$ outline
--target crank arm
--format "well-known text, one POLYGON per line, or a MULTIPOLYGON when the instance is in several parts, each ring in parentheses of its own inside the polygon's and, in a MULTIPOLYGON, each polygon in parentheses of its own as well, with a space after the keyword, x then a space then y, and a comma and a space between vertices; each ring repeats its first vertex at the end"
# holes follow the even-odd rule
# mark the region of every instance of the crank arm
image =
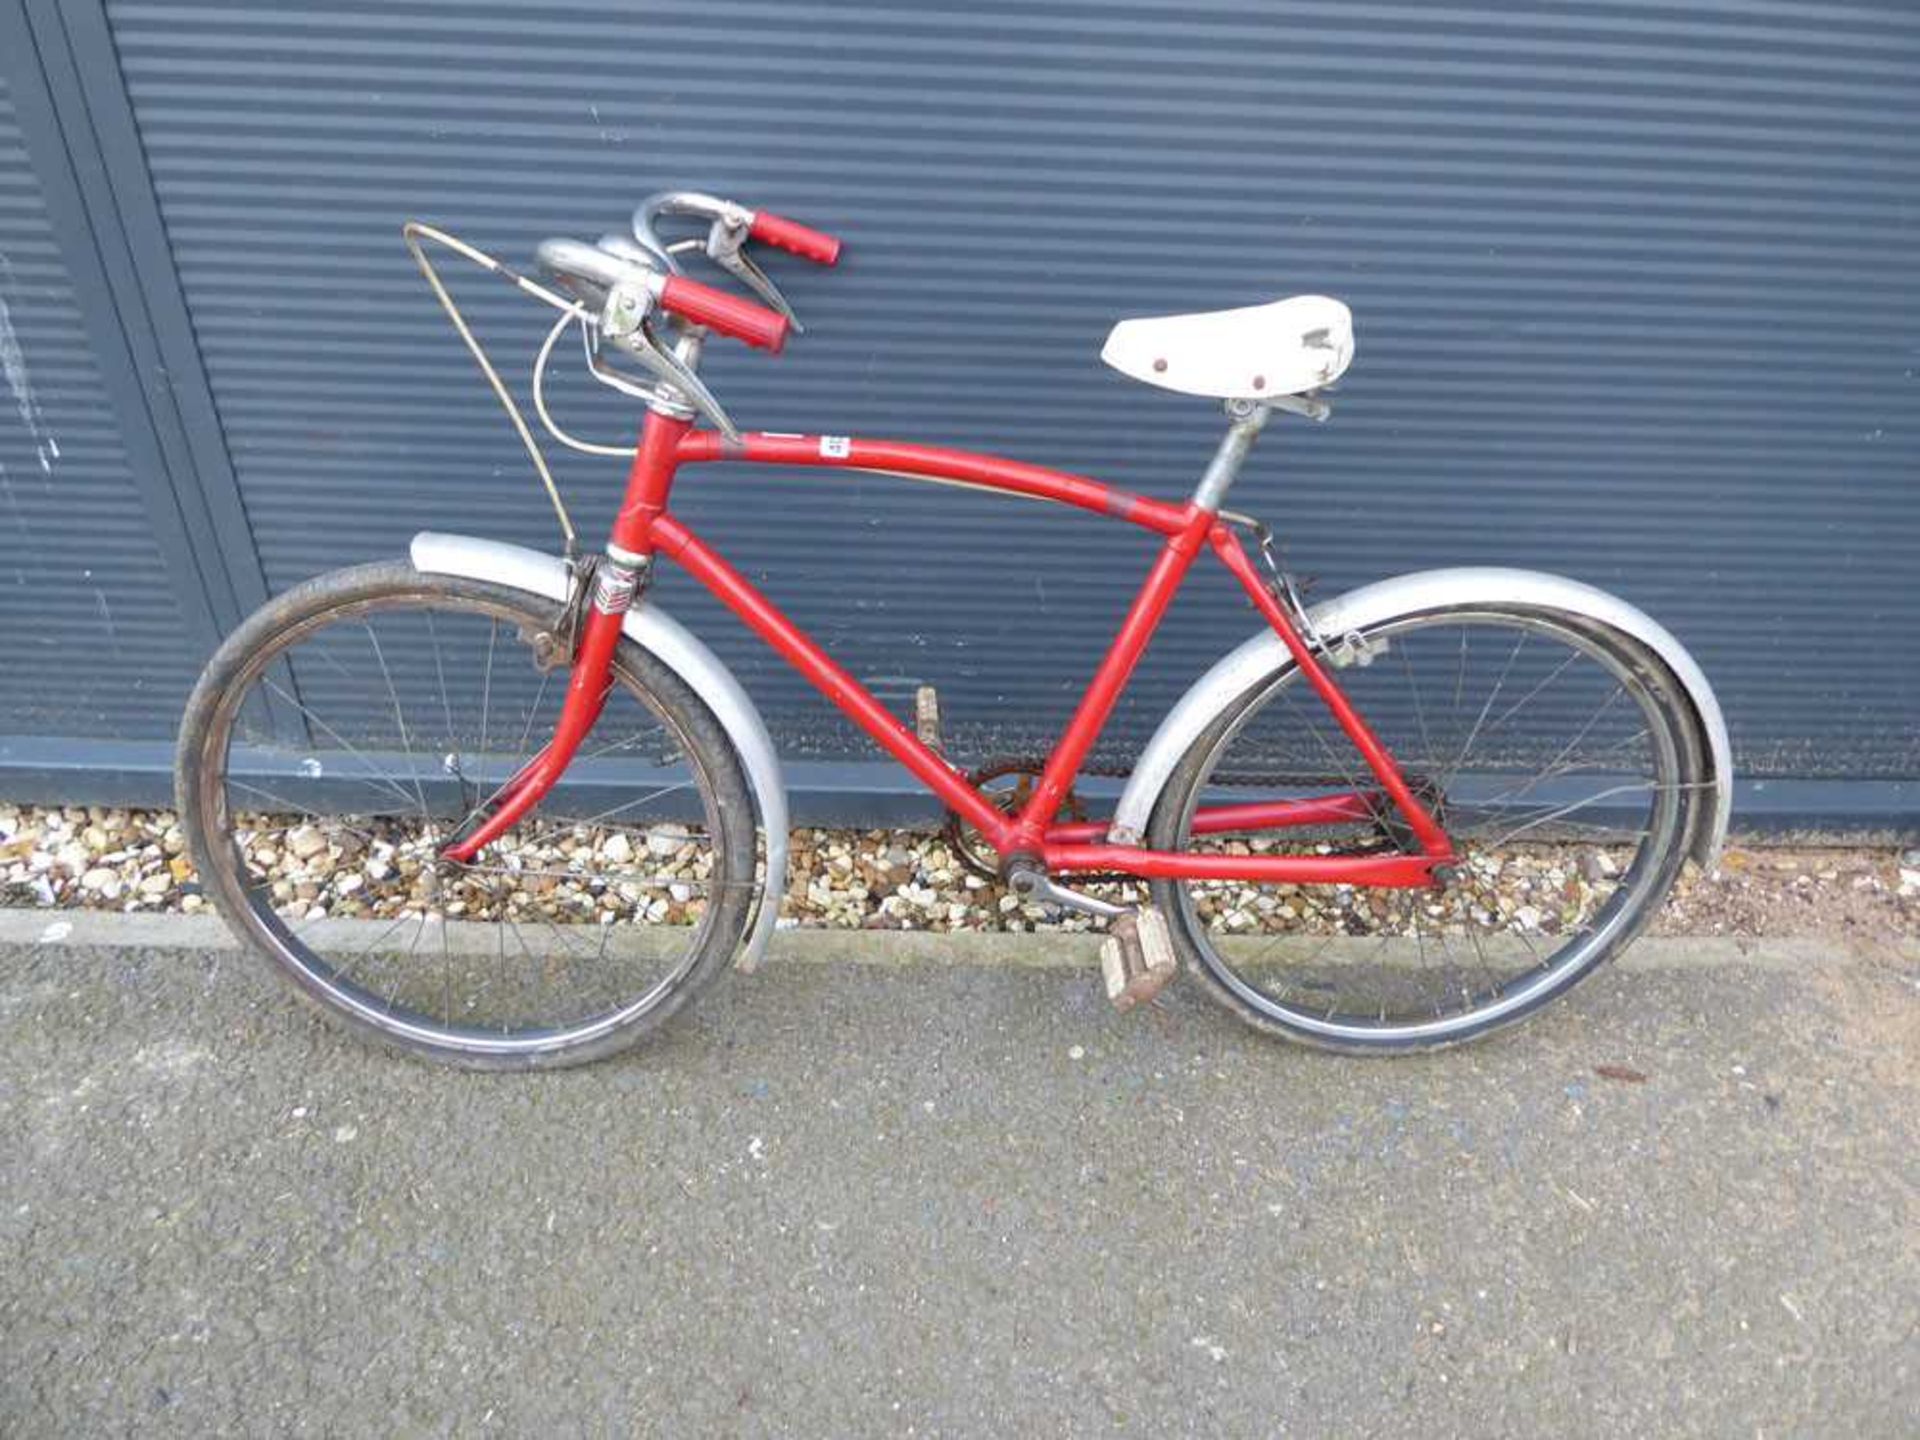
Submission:
POLYGON ((1022 865, 1012 869, 1007 878, 1008 887, 1024 900, 1063 907, 1111 920, 1135 913, 1135 908, 1112 903, 1054 883, 1048 875, 1037 869, 1022 865))

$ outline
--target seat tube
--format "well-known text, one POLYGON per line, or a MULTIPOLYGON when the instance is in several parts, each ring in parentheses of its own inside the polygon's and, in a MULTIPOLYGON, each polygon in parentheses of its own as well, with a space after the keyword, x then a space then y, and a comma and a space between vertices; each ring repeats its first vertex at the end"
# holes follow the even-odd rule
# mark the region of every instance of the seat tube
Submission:
POLYGON ((1213 521, 1210 514, 1195 511, 1185 531, 1168 536, 1121 627, 1042 771, 1041 777, 1017 819, 1016 845, 1037 848, 1113 709, 1196 556, 1213 521))

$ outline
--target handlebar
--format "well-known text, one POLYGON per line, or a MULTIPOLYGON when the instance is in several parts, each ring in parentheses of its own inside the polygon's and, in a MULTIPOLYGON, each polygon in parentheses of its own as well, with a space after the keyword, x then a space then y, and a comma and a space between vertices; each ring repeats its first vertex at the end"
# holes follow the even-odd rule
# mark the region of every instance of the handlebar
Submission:
POLYGON ((669 191, 649 196, 633 214, 632 237, 608 236, 597 245, 552 238, 538 247, 541 266, 577 298, 572 302, 522 280, 521 285, 552 304, 581 315, 595 378, 653 403, 706 413, 729 437, 739 433, 698 374, 700 328, 776 354, 800 327, 780 290, 743 250, 745 242, 755 239, 824 266, 838 263, 841 240, 793 220, 697 192, 669 191), (676 255, 694 246, 761 298, 764 304, 694 281, 681 273, 676 255), (596 358, 601 342, 612 343, 652 372, 654 389, 633 389, 603 368, 596 358), (673 215, 709 221, 705 242, 687 238, 668 243, 655 232, 655 220, 673 215), (675 343, 654 332, 648 317, 663 311, 697 329, 675 343))
POLYGON ((690 247, 688 240, 667 244, 656 230, 660 220, 677 217, 707 221, 709 227, 702 248, 706 257, 743 284, 768 307, 790 320, 794 334, 803 329, 781 290, 746 251, 747 242, 757 240, 822 265, 837 265, 842 243, 833 236, 768 211, 756 211, 738 203, 699 191, 661 191, 647 197, 635 210, 632 222, 633 239, 670 273, 680 273, 675 252, 690 247))
POLYGON ((606 297, 622 287, 645 291, 645 300, 689 322, 775 353, 783 348, 789 329, 789 319, 756 303, 680 275, 662 275, 634 256, 615 253, 604 247, 566 239, 550 239, 538 248, 543 269, 566 280, 585 282, 595 305, 605 305, 606 297))
POLYGON ((825 266, 837 265, 842 243, 838 238, 768 211, 755 212, 748 228, 752 238, 825 266))
POLYGON ((825 266, 837 265, 842 242, 836 237, 770 211, 756 211, 738 203, 698 191, 664 191, 648 196, 634 212, 632 229, 640 243, 669 263, 668 250, 655 231, 660 219, 677 216, 710 221, 716 227, 707 247, 710 259, 737 252, 739 241, 748 237, 825 266))
POLYGON ((790 326, 788 318, 751 301, 682 276, 665 276, 660 282, 656 298, 662 308, 689 321, 775 354, 783 348, 790 326))

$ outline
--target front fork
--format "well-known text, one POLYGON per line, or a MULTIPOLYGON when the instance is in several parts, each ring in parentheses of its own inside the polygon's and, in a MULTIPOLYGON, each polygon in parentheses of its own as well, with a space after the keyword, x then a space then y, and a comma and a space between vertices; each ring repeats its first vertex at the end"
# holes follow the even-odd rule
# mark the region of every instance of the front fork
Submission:
POLYGON ((651 522, 664 511, 677 464, 677 448, 692 422, 656 412, 648 413, 629 474, 625 496, 604 554, 591 571, 591 597, 586 607, 570 597, 568 615, 584 614, 573 649, 568 690, 553 736, 540 751, 467 819, 441 853, 445 859, 464 864, 531 810, 553 789, 599 718, 612 680, 612 661, 629 607, 650 576, 652 562, 651 522))
MULTIPOLYGON (((646 565, 627 565, 608 557, 601 560, 591 574, 592 593, 573 654, 568 687, 554 733, 545 746, 474 811, 442 853, 445 859, 464 864, 535 807, 554 787, 597 722, 612 682, 612 659, 623 629, 625 615, 640 585, 646 565)), ((579 608, 570 601, 570 614, 579 608)))

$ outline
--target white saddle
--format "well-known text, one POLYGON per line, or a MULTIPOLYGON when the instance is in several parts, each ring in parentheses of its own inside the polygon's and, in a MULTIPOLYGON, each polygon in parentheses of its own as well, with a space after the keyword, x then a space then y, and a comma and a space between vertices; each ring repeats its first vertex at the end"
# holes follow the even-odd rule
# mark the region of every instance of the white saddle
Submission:
POLYGON ((1298 394, 1330 384, 1348 368, 1354 353, 1351 311, 1341 300, 1309 294, 1262 305, 1212 312, 1126 319, 1114 325, 1101 354, 1103 361, 1129 377, 1176 392, 1225 399, 1249 399, 1298 394))

